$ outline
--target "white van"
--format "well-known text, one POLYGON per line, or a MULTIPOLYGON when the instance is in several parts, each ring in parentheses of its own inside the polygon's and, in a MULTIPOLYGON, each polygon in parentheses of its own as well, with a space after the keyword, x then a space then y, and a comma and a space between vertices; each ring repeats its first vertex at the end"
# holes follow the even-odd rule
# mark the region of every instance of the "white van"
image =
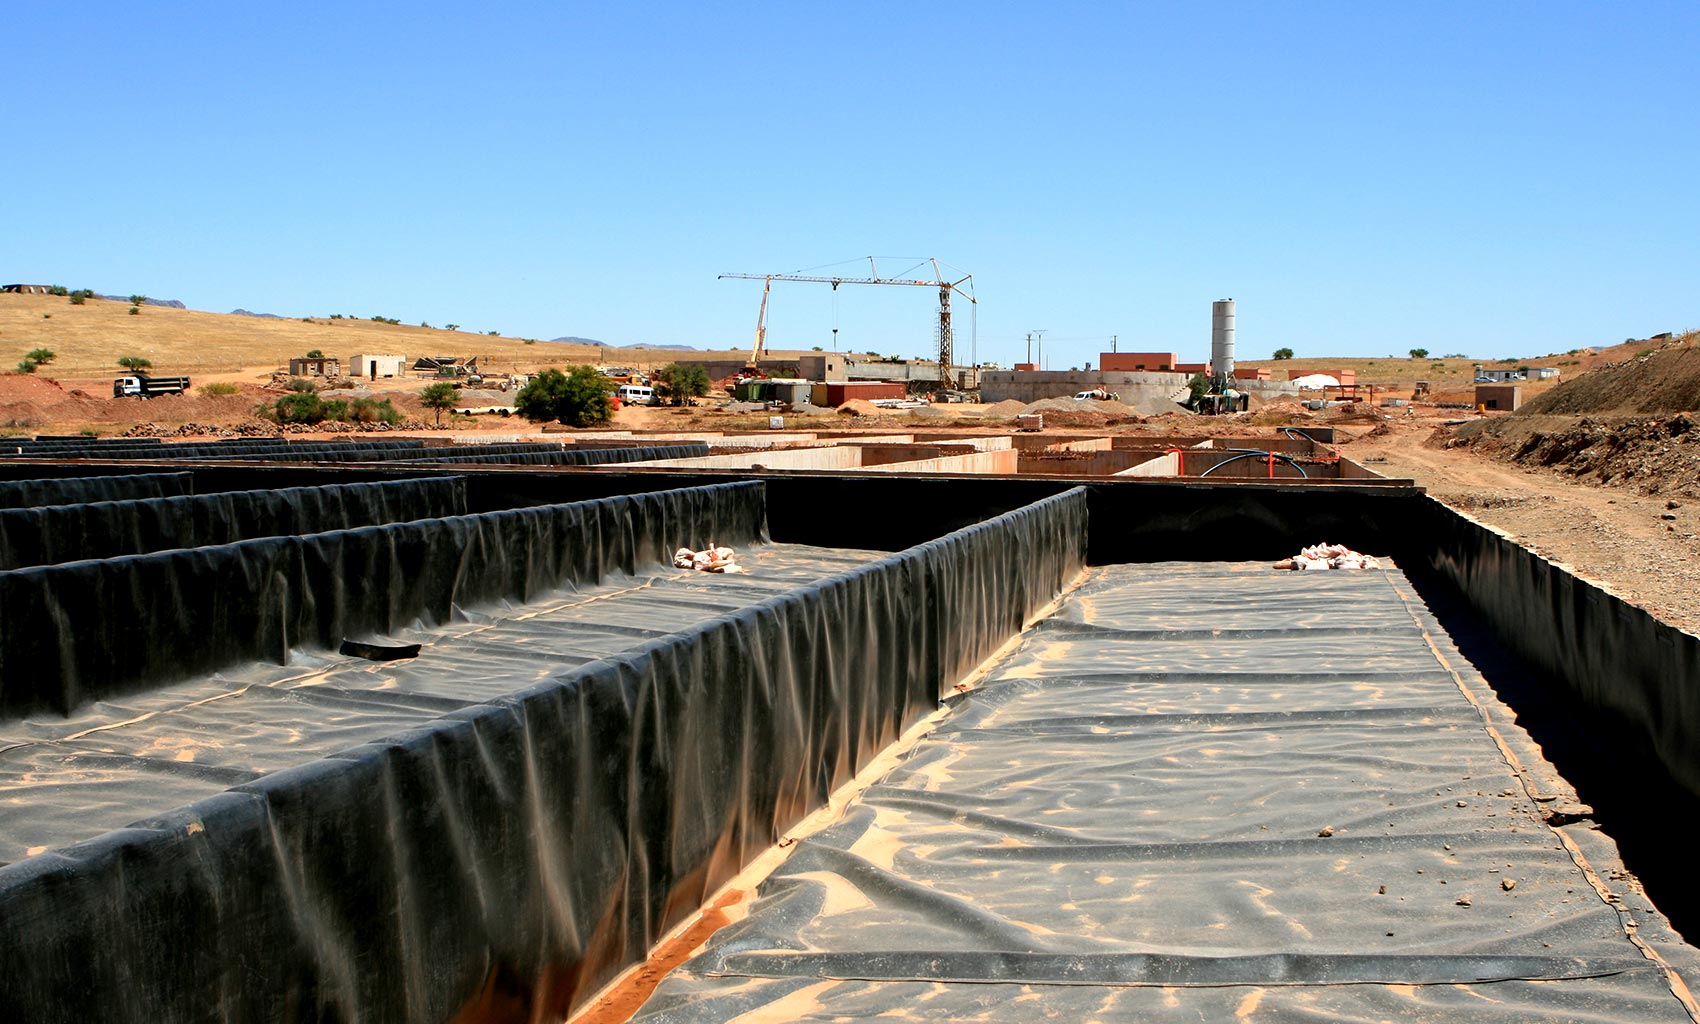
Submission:
POLYGON ((619 386, 617 396, 623 404, 632 405, 657 405, 658 401, 653 387, 627 384, 619 386))

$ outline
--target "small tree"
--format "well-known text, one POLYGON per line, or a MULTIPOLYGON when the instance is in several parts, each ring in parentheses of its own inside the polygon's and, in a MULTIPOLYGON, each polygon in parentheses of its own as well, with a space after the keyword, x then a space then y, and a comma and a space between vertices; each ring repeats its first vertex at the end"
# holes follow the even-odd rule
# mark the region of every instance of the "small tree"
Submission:
POLYGON ((458 331, 461 325, 451 323, 445 325, 445 329, 452 332, 458 331))
POLYGON ((683 405, 694 404, 693 399, 704 396, 708 393, 712 383, 706 369, 699 364, 682 364, 675 362, 663 367, 654 375, 673 405, 683 405))
POLYGON ((316 348, 307 352, 305 356, 306 359, 320 359, 324 358, 322 351, 316 348))
POLYGON ((1189 393, 1189 406, 1196 407, 1203 397, 1209 393, 1209 380, 1200 372, 1188 381, 1189 393))
POLYGON ((69 293, 69 300, 70 304, 81 305, 85 304, 87 299, 93 297, 94 293, 92 289, 78 289, 69 293))
POLYGON ((26 359, 38 365, 44 365, 54 360, 57 355, 51 350, 44 347, 33 350, 26 354, 26 359))
POLYGON ((448 382, 438 382, 426 386, 420 393, 420 400, 425 407, 434 411, 437 425, 440 425, 443 411, 451 409, 455 406, 458 396, 452 384, 448 382))
POLYGON ((1428 354, 1428 350, 1424 348, 1414 348, 1408 351, 1410 356, 1413 360, 1425 358, 1428 354))
POLYGON ((611 394, 614 388, 613 382, 591 366, 571 366, 567 374, 552 368, 539 372, 515 397, 515 412, 534 422, 556 420, 569 425, 584 427, 605 422, 612 418, 611 394))
POLYGON ((1294 351, 1290 348, 1281 348, 1274 351, 1272 358, 1275 360, 1288 360, 1294 358, 1294 351))
POLYGON ((133 306, 139 307, 145 304, 148 300, 147 296, 143 295, 131 295, 129 298, 130 304, 133 306))
POLYGON ((137 356, 125 356, 116 360, 119 366, 134 373, 139 373, 152 367, 151 361, 137 356))

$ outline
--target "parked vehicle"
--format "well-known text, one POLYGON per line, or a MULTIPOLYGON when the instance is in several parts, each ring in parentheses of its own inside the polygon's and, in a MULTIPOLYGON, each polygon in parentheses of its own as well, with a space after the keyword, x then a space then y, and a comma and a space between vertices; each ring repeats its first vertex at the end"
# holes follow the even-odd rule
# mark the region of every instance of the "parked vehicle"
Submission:
POLYGON ((190 388, 191 382, 189 376, 153 377, 139 374, 115 378, 113 384, 113 397, 128 397, 132 396, 145 399, 162 395, 184 393, 190 388))
POLYGON ((650 387, 631 384, 620 385, 615 395, 623 404, 634 405, 655 405, 660 404, 654 389, 650 387))

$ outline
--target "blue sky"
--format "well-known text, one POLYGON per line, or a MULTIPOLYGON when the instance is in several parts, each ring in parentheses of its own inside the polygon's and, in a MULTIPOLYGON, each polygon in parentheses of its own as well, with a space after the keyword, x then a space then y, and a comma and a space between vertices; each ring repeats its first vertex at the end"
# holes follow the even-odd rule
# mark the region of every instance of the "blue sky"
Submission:
MULTIPOLYGON (((761 285, 715 279, 720 272, 788 272, 873 255, 936 257, 975 276, 978 356, 1010 363, 1040 327, 1051 366, 1092 361, 1114 333, 1122 347, 1207 356, 1211 299, 1237 298, 1240 355, 1384 355, 1418 347, 1481 357, 1533 355, 1700 325, 1699 5, 1541 3, 1034 5, 916 3, 684 5, 418 3, 45 5, 9 17, 0 74, 10 125, 1 165, 0 278, 181 299, 195 309, 388 316, 515 335, 720 346, 748 344, 761 285)), ((831 346, 915 355, 931 349, 934 295, 921 290, 775 285, 768 342, 775 347, 831 346)), ((965 354, 971 318, 960 311, 958 352, 965 354)))

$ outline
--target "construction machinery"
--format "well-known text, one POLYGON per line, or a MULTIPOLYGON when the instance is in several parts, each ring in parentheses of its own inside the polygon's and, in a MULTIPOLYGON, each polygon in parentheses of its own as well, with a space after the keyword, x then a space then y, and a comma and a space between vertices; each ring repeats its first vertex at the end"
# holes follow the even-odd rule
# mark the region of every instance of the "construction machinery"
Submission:
POLYGON ((966 274, 955 280, 947 278, 937 259, 924 259, 902 273, 908 274, 921 267, 931 265, 932 279, 880 275, 875 256, 868 258, 870 277, 823 276, 802 274, 750 274, 732 273, 719 275, 719 279, 760 280, 764 282, 754 342, 748 368, 757 370, 765 350, 765 324, 771 283, 781 281, 830 284, 834 291, 844 284, 933 287, 938 289, 937 344, 941 384, 949 388, 957 383, 950 378, 953 361, 954 335, 951 306, 951 294, 960 294, 977 308, 977 298, 973 295, 972 275, 966 274))

